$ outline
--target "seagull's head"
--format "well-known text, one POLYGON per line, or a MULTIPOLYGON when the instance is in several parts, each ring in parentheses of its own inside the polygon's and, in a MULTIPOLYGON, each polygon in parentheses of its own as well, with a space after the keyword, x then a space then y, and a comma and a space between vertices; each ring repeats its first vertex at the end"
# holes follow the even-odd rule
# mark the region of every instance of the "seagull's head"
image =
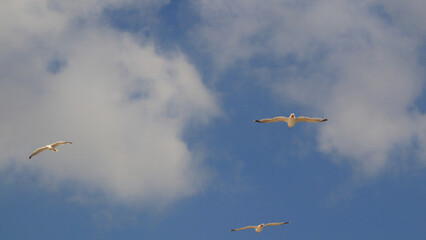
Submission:
POLYGON ((260 227, 264 227, 265 224, 263 223, 258 226, 260 227))
POLYGON ((290 118, 294 118, 295 116, 294 112, 293 114, 292 112, 290 115, 290 118))

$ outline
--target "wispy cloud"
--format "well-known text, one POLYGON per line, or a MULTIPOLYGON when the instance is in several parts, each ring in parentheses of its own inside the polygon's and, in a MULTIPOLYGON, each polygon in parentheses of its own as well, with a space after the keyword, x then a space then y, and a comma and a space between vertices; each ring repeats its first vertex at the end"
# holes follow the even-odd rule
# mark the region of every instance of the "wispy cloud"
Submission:
POLYGON ((252 65, 253 73, 258 74, 261 83, 273 93, 284 104, 304 107, 329 118, 329 122, 322 127, 318 134, 319 150, 350 163, 359 174, 365 176, 374 176, 385 168, 391 166, 393 162, 407 161, 396 154, 394 149, 403 148, 414 153, 414 157, 420 161, 424 160, 426 145, 424 138, 425 114, 416 108, 416 100, 423 94, 424 84, 424 71, 418 60, 417 51, 426 30, 417 23, 424 19, 424 14, 418 14, 423 4, 416 1, 407 1, 402 4, 396 2, 368 1, 357 2, 328 0, 318 1, 244 1, 205 1, 193 3, 198 7, 203 23, 199 27, 200 39, 216 63, 218 69, 230 68, 236 61, 253 59, 261 57, 276 62, 274 68, 252 65))
POLYGON ((0 108, 2 113, 0 117, 0 168, 4 168, 12 162, 19 165, 17 172, 23 174, 27 171, 39 171, 43 184, 55 185, 67 182, 77 183, 83 191, 94 191, 114 202, 155 205, 162 204, 196 193, 206 181, 204 165, 188 149, 182 135, 189 123, 205 123, 219 111, 213 95, 204 86, 197 72, 181 52, 176 51, 164 56, 155 52, 155 44, 148 39, 141 43, 129 34, 117 32, 98 21, 103 7, 108 7, 120 1, 86 1, 78 3, 66 3, 62 1, 32 1, 7 2, 1 9, 0 42, 0 108), (75 144, 61 148, 58 153, 45 152, 28 162, 28 156, 34 148, 58 140, 71 140, 75 144))

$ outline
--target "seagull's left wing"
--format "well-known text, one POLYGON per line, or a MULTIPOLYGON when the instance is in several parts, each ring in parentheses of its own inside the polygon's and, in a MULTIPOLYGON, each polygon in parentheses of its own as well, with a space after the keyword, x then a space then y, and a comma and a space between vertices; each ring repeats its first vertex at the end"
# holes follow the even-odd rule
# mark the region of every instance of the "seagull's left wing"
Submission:
POLYGON ((49 149, 45 146, 40 148, 39 148, 34 151, 29 157, 30 160, 33 156, 34 156, 43 151, 49 149))
POLYGON ((271 118, 267 118, 258 120, 254 120, 254 122, 267 123, 278 122, 282 121, 283 122, 288 122, 288 118, 286 117, 279 116, 277 117, 271 118))
POLYGON ((301 116, 300 117, 296 117, 296 122, 323 122, 328 120, 329 119, 317 118, 313 118, 301 116))
POLYGON ((236 229, 232 229, 229 231, 238 231, 247 229, 251 228, 255 228, 254 229, 258 226, 247 226, 245 227, 244 227, 236 229))
POLYGON ((263 226, 275 226, 282 225, 290 223, 290 221, 288 221, 286 222, 272 223, 268 223, 263 226))
POLYGON ((66 144, 72 144, 72 142, 61 141, 57 141, 59 142, 56 142, 50 145, 55 148, 55 147, 66 144))

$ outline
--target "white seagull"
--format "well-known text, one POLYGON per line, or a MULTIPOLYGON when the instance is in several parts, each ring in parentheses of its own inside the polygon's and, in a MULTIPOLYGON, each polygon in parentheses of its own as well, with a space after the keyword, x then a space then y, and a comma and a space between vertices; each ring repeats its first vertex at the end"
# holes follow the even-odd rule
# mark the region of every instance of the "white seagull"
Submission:
POLYGON ((313 118, 301 116, 299 117, 295 117, 295 114, 293 113, 292 112, 288 118, 286 117, 280 116, 272 118, 267 118, 253 121, 262 123, 281 122, 287 122, 289 129, 294 126, 297 122, 323 122, 328 120, 329 119, 317 118, 313 118))
POLYGON ((251 228, 255 229, 256 233, 256 234, 262 231, 263 229, 263 227, 268 226, 275 226, 282 225, 290 223, 290 221, 286 221, 288 222, 271 223, 265 224, 263 223, 257 226, 248 226, 236 229, 232 229, 229 231, 238 231, 247 229, 251 228))
POLYGON ((55 152, 59 151, 55 148, 58 146, 66 144, 72 144, 72 142, 60 141, 54 143, 53 144, 47 145, 43 147, 37 149, 29 156, 29 160, 30 159, 34 156, 41 152, 46 150, 50 150, 55 152))

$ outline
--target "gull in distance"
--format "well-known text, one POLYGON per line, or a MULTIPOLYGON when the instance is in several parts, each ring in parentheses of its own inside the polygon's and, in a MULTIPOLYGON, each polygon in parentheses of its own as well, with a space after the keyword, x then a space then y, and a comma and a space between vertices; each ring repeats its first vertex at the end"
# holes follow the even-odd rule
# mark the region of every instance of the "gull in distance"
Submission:
POLYGON ((290 221, 286 221, 288 222, 271 223, 264 224, 264 223, 261 224, 257 226, 248 226, 236 229, 232 229, 229 231, 238 231, 247 229, 251 228, 255 229, 256 233, 256 234, 262 231, 263 229, 263 227, 270 226, 275 226, 282 225, 290 223, 290 221))
POLYGON ((323 122, 328 120, 329 119, 317 118, 312 118, 303 116, 297 117, 296 118, 294 113, 291 113, 289 117, 278 116, 273 118, 268 118, 257 120, 253 120, 256 122, 263 123, 282 122, 287 122, 289 129, 294 126, 297 122, 323 122))
POLYGON ((29 156, 29 160, 30 159, 34 156, 41 152, 46 150, 50 150, 55 152, 59 151, 55 148, 61 145, 68 144, 72 144, 72 142, 63 141, 59 141, 52 144, 48 145, 47 145, 43 147, 37 149, 29 156))

